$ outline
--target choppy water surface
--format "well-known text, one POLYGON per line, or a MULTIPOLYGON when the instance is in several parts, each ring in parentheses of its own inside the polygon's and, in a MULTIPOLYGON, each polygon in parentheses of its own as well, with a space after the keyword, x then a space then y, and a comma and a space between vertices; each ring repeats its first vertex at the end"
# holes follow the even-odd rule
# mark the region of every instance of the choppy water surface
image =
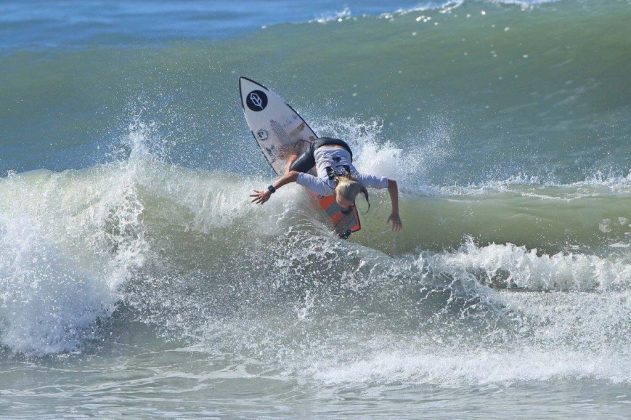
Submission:
POLYGON ((97 2, 59 4, 42 1, 1 5, 0 130, 0 412, 5 416, 202 416, 547 417, 627 417, 631 411, 631 301, 631 185, 628 161, 631 136, 631 27, 629 2, 401 2, 387 8, 379 4, 318 2, 273 8, 260 4, 116 2, 109 8, 97 2), (248 204, 249 190, 268 184, 272 176, 250 136, 240 109, 236 80, 241 74, 257 79, 284 96, 320 134, 345 138, 353 145, 359 169, 399 180, 404 229, 398 236, 388 231, 388 195, 375 190, 361 231, 346 242, 337 239, 297 186, 281 190, 262 208, 248 204))

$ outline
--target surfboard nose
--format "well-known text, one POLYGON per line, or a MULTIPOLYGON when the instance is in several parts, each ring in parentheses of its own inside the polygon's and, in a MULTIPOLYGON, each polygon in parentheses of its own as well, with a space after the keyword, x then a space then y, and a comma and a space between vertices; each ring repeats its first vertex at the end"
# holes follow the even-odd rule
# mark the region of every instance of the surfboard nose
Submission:
POLYGON ((243 76, 242 76, 240 77, 239 78, 239 85, 242 92, 244 91, 256 89, 261 89, 268 90, 265 86, 253 80, 243 76))
POLYGON ((266 87, 259 83, 255 81, 244 76, 240 76, 239 79, 239 85, 241 101, 241 105, 245 108, 245 105, 247 101, 247 96, 252 92, 257 90, 269 91, 266 87))

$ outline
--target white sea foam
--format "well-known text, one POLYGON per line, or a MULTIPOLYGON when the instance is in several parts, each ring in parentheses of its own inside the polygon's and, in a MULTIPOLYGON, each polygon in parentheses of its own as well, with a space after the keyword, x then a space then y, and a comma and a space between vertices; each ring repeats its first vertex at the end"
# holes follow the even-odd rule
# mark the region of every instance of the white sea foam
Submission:
POLYGON ((466 244, 457 251, 434 254, 429 258, 434 269, 456 274, 460 272, 470 273, 486 284, 517 288, 534 291, 567 291, 571 290, 595 291, 626 290, 631 288, 631 265, 623 261, 606 259, 598 256, 575 253, 539 254, 536 249, 529 249, 509 243, 505 244, 495 244, 479 247, 471 240, 467 240, 466 244))
POLYGON ((597 172, 579 181, 564 183, 538 176, 521 173, 502 179, 492 180, 464 185, 427 185, 422 187, 423 192, 439 195, 464 196, 480 196, 499 193, 509 193, 543 199, 555 199, 568 200, 580 198, 604 196, 615 194, 631 194, 631 175, 606 175, 601 172, 597 172))
POLYGON ((379 351, 359 360, 344 364, 319 365, 313 369, 313 376, 327 385, 346 383, 372 385, 385 384, 424 384, 459 387, 464 384, 481 385, 508 385, 521 382, 558 380, 595 379, 605 380, 617 383, 631 381, 631 364, 627 358, 619 354, 606 352, 593 354, 561 348, 547 350, 534 347, 526 347, 513 350, 488 351, 490 350, 429 348, 411 346, 406 349, 379 351))
POLYGON ((352 14, 350 8, 346 7, 343 10, 337 11, 333 13, 326 13, 322 14, 315 19, 309 22, 316 22, 322 24, 333 22, 341 22, 350 18, 352 14))
POLYGON ((527 10, 531 9, 536 6, 549 3, 555 3, 559 0, 487 0, 491 3, 511 5, 516 5, 520 6, 522 10, 527 10))
POLYGON ((90 328, 97 317, 110 314, 115 302, 115 295, 109 285, 101 280, 100 273, 86 268, 69 256, 52 240, 46 237, 37 222, 27 217, 13 217, 9 223, 6 219, 0 223, 2 230, 0 238, 0 340, 3 345, 19 352, 40 354, 74 350, 85 336, 91 333, 85 329, 90 328))
POLYGON ((329 119, 317 122, 316 131, 334 137, 338 137, 347 141, 353 150, 354 163, 359 171, 397 180, 404 189, 418 188, 423 182, 433 167, 442 163, 450 155, 452 127, 444 118, 435 117, 427 131, 418 134, 418 138, 411 142, 413 148, 402 148, 382 137, 383 125, 378 121, 360 121, 355 118, 329 119))
MULTIPOLYGON (((143 221, 144 207, 139 198, 136 181, 139 168, 136 156, 128 161, 79 173, 71 171, 56 173, 42 171, 15 175, 0 182, 1 193, 6 200, 0 206, 0 295, 2 302, 0 309, 0 341, 14 351, 35 354, 76 350, 84 338, 94 335, 98 317, 109 317, 119 298, 119 288, 143 263, 148 250, 143 221)), ((135 155, 142 154, 138 131, 133 131, 128 135, 132 142, 136 141, 135 155)))
MULTIPOLYGON (((438 333, 428 334, 423 327, 412 334, 392 336, 384 330, 355 345, 353 351, 322 351, 306 370, 316 379, 329 386, 427 385, 447 387, 498 385, 502 386, 535 381, 570 380, 601 380, 613 383, 631 383, 631 365, 628 355, 628 318, 631 308, 627 295, 631 287, 631 265, 593 256, 574 254, 543 255, 511 244, 480 247, 469 241, 461 249, 452 252, 422 253, 413 264, 438 278, 452 279, 449 287, 455 287, 458 282, 470 282, 473 278, 479 285, 462 291, 471 296, 483 296, 482 284, 491 285, 498 276, 518 290, 488 289, 490 296, 483 301, 497 309, 490 331, 468 327, 470 337, 459 337, 450 332, 449 322, 443 322, 438 333)), ((393 266, 405 267, 404 259, 393 262, 393 266)), ((468 316, 462 311, 462 321, 468 316)))
POLYGON ((552 177, 545 177, 520 172, 503 179, 495 179, 463 185, 433 185, 427 179, 434 170, 446 162, 453 155, 452 147, 453 125, 444 117, 435 115, 426 131, 422 132, 413 140, 392 142, 383 136, 383 125, 379 120, 365 121, 354 118, 325 119, 315 122, 314 127, 320 134, 341 138, 349 142, 354 152, 354 162, 358 170, 399 180, 404 190, 436 195, 463 196, 471 195, 478 196, 499 193, 508 193, 542 199, 556 199, 567 200, 611 194, 631 194, 631 174, 624 175, 613 173, 596 172, 582 180, 565 183, 559 182, 552 177), (397 143, 409 144, 414 146, 400 147, 397 143))
POLYGON ((459 0, 451 1, 451 0, 439 2, 433 1, 422 2, 414 7, 408 8, 402 8, 398 9, 393 12, 381 13, 380 18, 391 19, 395 17, 417 12, 432 11, 437 10, 446 13, 450 12, 455 9, 461 6, 464 2, 463 0, 459 0))

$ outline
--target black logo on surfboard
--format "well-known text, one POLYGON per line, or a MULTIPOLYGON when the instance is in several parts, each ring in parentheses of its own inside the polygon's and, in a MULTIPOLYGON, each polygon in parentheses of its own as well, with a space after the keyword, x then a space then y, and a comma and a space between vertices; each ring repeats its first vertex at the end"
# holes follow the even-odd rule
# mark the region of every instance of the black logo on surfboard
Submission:
POLYGON ((266 94, 262 91, 258 90, 254 90, 247 95, 246 99, 246 103, 249 109, 256 112, 261 111, 265 109, 268 103, 268 99, 266 94))

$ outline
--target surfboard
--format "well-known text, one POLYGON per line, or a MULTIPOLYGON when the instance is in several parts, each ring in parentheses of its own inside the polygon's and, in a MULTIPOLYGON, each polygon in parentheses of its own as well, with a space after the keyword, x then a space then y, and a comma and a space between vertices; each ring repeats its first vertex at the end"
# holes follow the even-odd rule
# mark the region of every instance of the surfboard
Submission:
MULTIPOLYGON (((295 149, 299 154, 308 149, 318 137, 300 115, 277 94, 261 84, 245 77, 239 77, 239 85, 241 101, 246 121, 263 155, 276 174, 280 175, 284 172, 288 158, 295 149)), ((322 197, 305 188, 314 202, 327 216, 339 237, 346 238, 352 233, 360 230, 361 226, 357 210, 347 215, 343 214, 333 195, 322 197)), ((309 173, 316 175, 314 167, 309 173)))

